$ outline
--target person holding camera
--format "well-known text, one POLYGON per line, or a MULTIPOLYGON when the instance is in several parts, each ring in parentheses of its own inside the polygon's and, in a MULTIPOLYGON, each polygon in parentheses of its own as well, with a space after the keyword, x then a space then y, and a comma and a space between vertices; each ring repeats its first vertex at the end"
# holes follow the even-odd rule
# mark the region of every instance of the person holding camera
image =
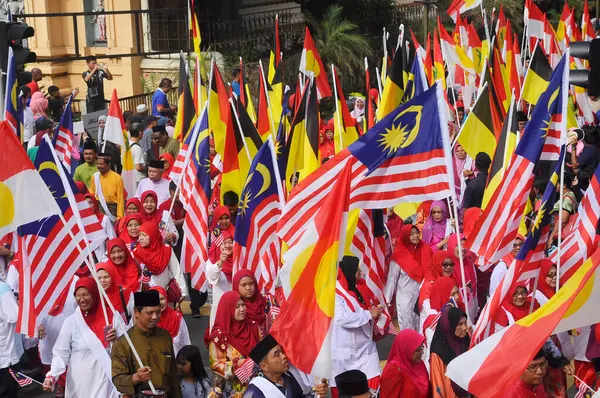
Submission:
POLYGON ((103 64, 98 64, 96 56, 88 56, 86 59, 88 70, 84 72, 82 76, 87 85, 88 89, 86 99, 87 113, 91 113, 100 110, 104 110, 106 106, 103 83, 103 79, 112 80, 113 77, 107 66, 103 64))

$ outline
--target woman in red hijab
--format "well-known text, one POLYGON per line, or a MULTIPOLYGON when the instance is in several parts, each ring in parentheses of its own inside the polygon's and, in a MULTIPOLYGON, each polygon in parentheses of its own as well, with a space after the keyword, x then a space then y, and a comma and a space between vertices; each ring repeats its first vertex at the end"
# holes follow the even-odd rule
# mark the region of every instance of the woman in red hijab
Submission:
POLYGON ((259 292, 256 278, 253 272, 248 269, 242 269, 237 272, 233 278, 232 286, 232 290, 236 291, 240 294, 246 305, 247 317, 249 320, 255 323, 261 328, 261 332, 266 335, 268 331, 267 316, 267 302, 263 295, 259 292))
POLYGON ((126 245, 128 250, 131 252, 134 248, 137 243, 139 236, 140 231, 140 227, 142 224, 142 219, 140 213, 129 215, 123 218, 124 229, 119 236, 123 241, 126 245))
POLYGON ((527 284, 523 282, 517 282, 511 289, 505 299, 499 312, 496 317, 496 323, 497 325, 495 331, 498 331, 508 326, 525 317, 540 307, 539 303, 536 300, 529 297, 527 284), (532 305, 532 299, 533 301, 533 308, 532 305))
POLYGON ((419 296, 419 287, 424 278, 426 272, 430 267, 432 253, 431 248, 420 239, 420 233, 417 227, 409 224, 402 227, 399 241, 392 256, 388 278, 388 283, 393 283, 394 286, 386 287, 386 291, 396 291, 396 300, 398 321, 400 330, 408 328, 415 330, 418 328, 418 317, 414 311, 415 305, 419 296))
POLYGON ((171 154, 167 153, 162 153, 164 154, 160 155, 159 160, 163 161, 164 165, 164 169, 163 173, 162 178, 168 180, 166 181, 171 181, 170 174, 171 171, 175 162, 175 160, 171 154))
POLYGON ((413 330, 409 329, 404 329, 395 338, 390 351, 389 356, 381 377, 381 386, 380 393, 381 397, 392 398, 426 398, 430 396, 430 389, 429 376, 425 365, 422 358, 424 349, 425 341, 425 337, 413 330))
POLYGON ((187 287, 178 261, 170 245, 164 243, 157 224, 153 223, 144 223, 140 228, 140 234, 138 244, 133 251, 133 255, 140 265, 143 277, 150 277, 150 285, 166 288, 171 279, 175 279, 182 293, 182 298, 187 295, 187 287))
POLYGON ((173 340, 174 353, 177 353, 183 347, 191 344, 188 327, 183 319, 182 313, 170 307, 167 298, 167 291, 163 288, 159 286, 155 286, 149 289, 151 290, 155 290, 159 293, 161 308, 161 315, 157 326, 169 332, 173 340))
POLYGON ((429 300, 432 287, 437 280, 443 276, 452 277, 454 273, 455 266, 453 256, 446 250, 441 250, 434 253, 430 268, 425 273, 425 277, 420 288, 418 306, 419 310, 422 310, 424 301, 429 300))
MULTIPOLYGON (((233 237, 227 229, 218 235, 220 242, 220 246, 214 247, 209 252, 209 260, 206 264, 206 269, 205 273, 208 283, 213 287, 213 302, 218 302, 221 296, 226 292, 232 290, 233 254, 233 237)), ((210 320, 212 326, 216 315, 216 305, 211 307, 210 320)))
POLYGON ((134 302, 133 301, 133 295, 130 289, 123 287, 123 282, 120 275, 112 264, 108 263, 98 263, 96 266, 99 282, 106 293, 115 310, 121 314, 125 323, 129 323, 129 321, 133 315, 134 302))
POLYGON ((141 271, 128 249, 126 243, 120 238, 115 238, 108 242, 107 247, 109 259, 107 263, 114 267, 120 277, 123 286, 133 292, 136 292, 140 290, 140 283, 141 271))
POLYGON ((321 163, 324 159, 328 159, 335 155, 334 132, 335 129, 334 124, 334 120, 332 117, 327 123, 320 131, 320 140, 319 149, 320 159, 321 163))
POLYGON ((117 338, 116 330, 124 332, 124 325, 115 318, 115 323, 113 328, 113 319, 111 311, 107 311, 108 325, 103 311, 100 304, 100 298, 96 281, 91 278, 85 277, 77 281, 74 294, 78 307, 73 315, 69 316, 65 321, 53 349, 53 357, 51 369, 46 375, 44 390, 51 390, 58 376, 66 371, 66 396, 97 397, 116 397, 118 394, 112 381, 110 356, 106 350, 111 342, 117 338))
POLYGON ((127 200, 125 206, 125 217, 120 218, 115 224, 115 231, 118 236, 120 236, 125 228, 125 220, 127 216, 139 213, 142 207, 140 199, 134 197, 127 200))
POLYGON ((142 193, 141 198, 141 202, 142 206, 140 212, 141 218, 143 224, 150 223, 154 223, 158 225, 162 217, 162 213, 158 209, 158 201, 157 194, 151 190, 147 190, 142 193))
POLYGON ((257 325, 248 320, 245 302, 237 291, 227 291, 219 300, 214 323, 210 333, 205 338, 205 342, 208 348, 211 369, 215 377, 213 387, 219 387, 223 392, 224 396, 229 396, 237 393, 240 397, 247 387, 250 376, 241 381, 237 375, 246 373, 237 371, 245 365, 250 352, 263 337, 257 325))

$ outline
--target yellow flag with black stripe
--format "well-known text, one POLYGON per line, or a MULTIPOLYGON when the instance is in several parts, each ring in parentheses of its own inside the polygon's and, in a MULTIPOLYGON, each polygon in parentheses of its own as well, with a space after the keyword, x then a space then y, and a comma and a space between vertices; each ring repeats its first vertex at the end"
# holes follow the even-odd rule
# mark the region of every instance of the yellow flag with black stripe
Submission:
POLYGON ((496 148, 496 138, 494 132, 489 92, 489 88, 486 84, 483 88, 472 110, 463 124, 459 133, 458 142, 471 158, 475 159, 476 155, 481 152, 488 154, 492 159, 496 148))
POLYGON ((536 104, 539 98, 549 85, 552 69, 542 49, 539 45, 536 45, 529 67, 524 80, 521 98, 531 104, 536 104))
POLYGON ((482 210, 486 207, 493 194, 500 184, 503 178, 505 169, 507 169, 509 162, 516 147, 518 126, 514 98, 513 98, 509 111, 504 121, 503 127, 497 143, 489 173, 488 182, 482 202, 482 210))
POLYGON ((387 75, 385 80, 385 84, 378 109, 377 110, 377 119, 381 120, 389 113, 398 107, 401 103, 403 97, 405 85, 404 84, 404 62, 402 54, 403 52, 401 47, 395 54, 387 75))

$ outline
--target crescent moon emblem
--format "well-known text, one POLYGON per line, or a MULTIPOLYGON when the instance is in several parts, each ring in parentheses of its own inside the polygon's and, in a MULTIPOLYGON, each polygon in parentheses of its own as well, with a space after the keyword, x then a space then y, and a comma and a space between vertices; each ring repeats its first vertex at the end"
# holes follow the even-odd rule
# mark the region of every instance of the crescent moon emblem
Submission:
MULTIPOLYGON (((40 164, 38 171, 40 174, 45 170, 52 170, 56 175, 60 182, 60 178, 59 171, 57 165, 53 162, 49 161, 45 161, 40 164)), ((66 198, 67 196, 65 191, 64 193, 64 187, 62 187, 62 181, 61 183, 61 188, 63 188, 63 195, 59 197, 55 196, 55 194, 59 191, 54 191, 51 189, 51 191, 54 197, 58 199, 66 198)))
POLYGON ((262 176, 263 182, 262 186, 258 193, 254 196, 256 197, 260 196, 263 193, 270 187, 271 183, 271 175, 269 171, 265 165, 261 163, 258 163, 256 169, 257 172, 262 176))

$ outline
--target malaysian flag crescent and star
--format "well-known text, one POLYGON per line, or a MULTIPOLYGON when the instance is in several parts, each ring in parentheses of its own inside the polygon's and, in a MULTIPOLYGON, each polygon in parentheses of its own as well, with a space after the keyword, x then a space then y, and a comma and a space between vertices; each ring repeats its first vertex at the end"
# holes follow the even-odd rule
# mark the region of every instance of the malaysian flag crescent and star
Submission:
POLYGON ((452 163, 450 157, 450 147, 443 94, 436 83, 433 87, 392 111, 365 134, 299 183, 291 192, 278 226, 278 234, 285 241, 291 244, 297 240, 322 205, 341 171, 347 164, 351 163, 351 176, 350 209, 363 208, 389 208, 401 202, 416 202, 444 199, 452 195, 452 163))

